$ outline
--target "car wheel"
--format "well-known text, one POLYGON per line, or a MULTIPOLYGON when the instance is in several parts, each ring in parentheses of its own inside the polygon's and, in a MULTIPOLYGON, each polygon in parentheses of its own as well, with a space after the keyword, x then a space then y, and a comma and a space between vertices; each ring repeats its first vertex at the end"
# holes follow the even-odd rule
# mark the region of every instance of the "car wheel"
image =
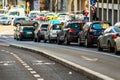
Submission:
POLYGON ((34 42, 37 42, 37 40, 38 39, 34 38, 34 42))
POLYGON ((34 23, 33 26, 36 27, 38 26, 38 23, 34 23))
POLYGON ((64 45, 70 45, 70 41, 69 43, 68 39, 66 35, 65 39, 64 43, 66 44, 64 45))
POLYGON ((120 50, 119 52, 117 49, 116 43, 114 47, 114 52, 116 55, 120 54, 120 50))
POLYGON ((39 37, 37 37, 37 42, 40 42, 41 41, 39 37))
POLYGON ((82 42, 81 44, 81 39, 82 38, 78 37, 78 45, 81 46, 84 44, 82 42))
POLYGON ((88 40, 89 39, 85 39, 85 45, 86 47, 90 47, 88 40))
POLYGON ((111 44, 112 43, 108 42, 108 52, 113 52, 113 50, 111 46, 111 44))
POLYGON ((101 46, 99 40, 97 44, 98 51, 102 51, 103 50, 101 46))
POLYGON ((22 39, 23 38, 19 37, 19 41, 22 41, 22 39))
POLYGON ((57 38, 57 44, 62 44, 62 43, 59 38, 58 36, 57 38))
POLYGON ((20 23, 16 23, 16 27, 20 26, 21 24, 20 23))
POLYGON ((50 44, 51 42, 50 36, 49 35, 48 40, 50 44))

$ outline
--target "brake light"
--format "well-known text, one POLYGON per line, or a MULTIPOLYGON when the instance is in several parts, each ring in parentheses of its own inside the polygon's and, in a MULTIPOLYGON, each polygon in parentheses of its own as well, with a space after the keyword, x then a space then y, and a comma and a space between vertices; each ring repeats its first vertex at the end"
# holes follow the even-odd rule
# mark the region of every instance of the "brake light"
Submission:
POLYGON ((24 32, 20 32, 20 34, 24 34, 24 32))
POLYGON ((116 39, 118 37, 115 33, 112 37, 114 39, 116 39))
POLYGON ((92 30, 90 27, 89 32, 93 32, 93 28, 92 30))
POLYGON ((91 41, 93 38, 94 40, 94 36, 90 36, 91 41))
POLYGON ((77 32, 75 30, 71 29, 70 28, 69 32, 72 33, 77 32))

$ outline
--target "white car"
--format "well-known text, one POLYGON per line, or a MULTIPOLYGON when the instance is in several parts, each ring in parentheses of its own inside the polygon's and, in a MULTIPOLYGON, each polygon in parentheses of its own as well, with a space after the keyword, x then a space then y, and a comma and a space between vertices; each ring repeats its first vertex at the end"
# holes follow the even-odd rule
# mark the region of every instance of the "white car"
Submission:
POLYGON ((60 22, 67 22, 72 20, 70 16, 66 15, 60 15, 58 18, 59 21, 60 19, 60 22))
POLYGON ((0 18, 0 24, 10 25, 12 20, 12 18, 8 16, 3 16, 1 17, 0 18))

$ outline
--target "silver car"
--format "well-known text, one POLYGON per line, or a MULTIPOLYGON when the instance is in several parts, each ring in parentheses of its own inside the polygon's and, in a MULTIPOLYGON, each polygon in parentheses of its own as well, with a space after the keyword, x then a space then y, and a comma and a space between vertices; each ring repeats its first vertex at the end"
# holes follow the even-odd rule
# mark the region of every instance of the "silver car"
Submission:
POLYGON ((101 34, 98 38, 97 42, 98 46, 97 44, 98 48, 98 50, 101 51, 104 49, 108 49, 108 52, 115 52, 115 54, 119 54, 120 50, 120 29, 116 26, 112 26, 108 28, 103 32, 101 34))

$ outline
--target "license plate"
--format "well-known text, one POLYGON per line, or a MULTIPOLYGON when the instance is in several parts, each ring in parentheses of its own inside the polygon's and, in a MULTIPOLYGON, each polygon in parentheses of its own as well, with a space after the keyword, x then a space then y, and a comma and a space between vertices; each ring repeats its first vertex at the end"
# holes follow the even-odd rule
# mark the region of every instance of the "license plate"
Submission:
POLYGON ((27 32, 27 34, 32 34, 32 32, 27 32))

